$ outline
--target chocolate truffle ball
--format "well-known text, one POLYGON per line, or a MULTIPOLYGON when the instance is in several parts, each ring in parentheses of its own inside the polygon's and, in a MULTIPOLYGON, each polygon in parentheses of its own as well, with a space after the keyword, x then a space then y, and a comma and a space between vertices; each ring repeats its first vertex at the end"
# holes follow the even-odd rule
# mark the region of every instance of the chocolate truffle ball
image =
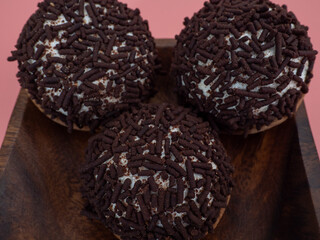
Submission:
POLYGON ((292 12, 288 12, 286 6, 281 7, 267 0, 254 1, 250 0, 211 0, 198 12, 190 19, 186 18, 184 23, 185 27, 177 38, 173 68, 173 73, 176 78, 181 96, 188 102, 194 105, 201 111, 206 113, 223 127, 234 132, 239 131, 249 133, 260 131, 271 127, 283 121, 294 114, 304 94, 308 93, 308 85, 312 77, 312 72, 317 52, 313 48, 307 33, 308 29, 300 23, 292 12))
POLYGON ((212 130, 207 123, 198 118, 187 109, 171 105, 163 104, 161 105, 144 105, 138 110, 134 109, 122 115, 115 121, 108 123, 108 129, 90 139, 86 155, 87 163, 82 170, 83 194, 89 203, 89 215, 95 215, 121 239, 200 239, 213 230, 213 226, 220 217, 222 211, 227 205, 232 185, 231 177, 232 167, 223 147, 217 136, 212 130))
POLYGON ((92 129, 100 125, 107 117, 127 108, 132 104, 138 103, 151 93, 156 54, 154 41, 148 28, 148 23, 141 18, 138 10, 130 10, 126 5, 114 0, 46 0, 38 4, 39 9, 28 20, 21 33, 16 46, 17 50, 12 52, 12 56, 9 60, 17 60, 19 64, 19 71, 17 75, 21 86, 27 89, 32 98, 47 114, 59 119, 72 130, 74 124, 80 128, 87 126, 92 129))

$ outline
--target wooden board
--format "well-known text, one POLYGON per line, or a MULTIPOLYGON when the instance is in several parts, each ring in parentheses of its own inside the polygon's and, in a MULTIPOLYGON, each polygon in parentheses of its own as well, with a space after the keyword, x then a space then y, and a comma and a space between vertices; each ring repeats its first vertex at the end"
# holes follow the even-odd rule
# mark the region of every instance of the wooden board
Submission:
MULTIPOLYGON (((36 108, 23 91, 21 90, 0 152, 0 240, 39 239, 66 239, 71 240, 116 239, 100 222, 90 220, 80 214, 83 204, 79 190, 79 167, 84 161, 84 153, 90 133, 75 131, 69 135, 65 128, 51 121, 36 108)), ((302 105, 295 119, 291 119, 271 130, 244 138, 240 136, 220 136, 235 166, 234 180, 235 184, 229 206, 214 234, 208 235, 206 239, 242 240, 287 239, 320 239, 319 229, 320 211, 320 165, 310 129, 304 105, 302 105)), ((173 82, 167 75, 172 54, 173 40, 157 40, 157 44, 165 72, 157 77, 156 86, 160 92, 152 102, 163 101, 177 102, 173 82)))

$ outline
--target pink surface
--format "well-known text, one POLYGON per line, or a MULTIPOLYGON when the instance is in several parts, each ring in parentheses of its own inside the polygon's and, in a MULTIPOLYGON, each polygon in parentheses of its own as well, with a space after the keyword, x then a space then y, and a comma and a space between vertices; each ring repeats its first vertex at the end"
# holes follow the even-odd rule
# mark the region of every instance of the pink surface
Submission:
MULTIPOLYGON (((0 72, 1 76, 0 87, 0 105, 1 109, 0 120, 0 144, 1 144, 20 88, 16 77, 17 67, 17 63, 8 63, 6 60, 14 46, 21 30, 28 17, 35 11, 38 0, 0 0, 0 28, 2 37, 0 39, 0 72)), ((134 8, 139 7, 143 18, 148 19, 152 33, 157 38, 172 38, 181 31, 184 17, 189 16, 202 7, 204 0, 123 0, 123 2, 127 2, 130 7, 134 8)), ((289 9, 294 12, 302 23, 310 27, 309 34, 311 37, 315 49, 320 50, 320 32, 317 28, 320 24, 319 9, 320 11, 320 0, 309 0, 305 1, 297 0, 272 0, 280 4, 287 4, 289 9)), ((320 92, 320 80, 316 77, 312 80, 310 93, 305 98, 308 114, 318 151, 320 153, 320 110, 319 112, 320 98, 318 92, 320 92)), ((319 76, 320 72, 319 59, 319 55, 314 70, 314 76, 319 76)))

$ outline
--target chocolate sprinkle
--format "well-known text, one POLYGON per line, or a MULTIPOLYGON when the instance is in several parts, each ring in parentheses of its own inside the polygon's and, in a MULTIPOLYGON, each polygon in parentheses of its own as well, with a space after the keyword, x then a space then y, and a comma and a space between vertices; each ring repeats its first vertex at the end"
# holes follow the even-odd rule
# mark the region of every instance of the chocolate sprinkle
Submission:
POLYGON ((108 124, 109 129, 91 138, 86 153, 87 164, 81 169, 81 176, 83 185, 82 192, 90 207, 86 210, 93 216, 97 216, 104 224, 123 239, 147 239, 152 235, 154 239, 194 239, 198 239, 206 234, 210 229, 205 226, 214 224, 217 215, 208 213, 219 213, 221 208, 226 206, 226 202, 232 186, 231 175, 233 171, 230 162, 215 132, 205 123, 188 110, 183 108, 167 104, 160 105, 140 105, 140 109, 132 109, 108 124), (151 135, 159 136, 150 141, 145 126, 152 129, 151 135), (141 153, 137 153, 135 146, 138 141, 141 148, 141 153), (119 153, 119 160, 115 161, 114 153, 119 153), (162 124, 161 118, 166 119, 167 124, 162 124), (188 156, 183 155, 184 151, 189 151, 188 156), (123 174, 119 175, 119 169, 123 169, 123 174), (156 146, 160 141, 160 147, 158 151, 156 146), (191 122, 195 123, 195 127, 189 124, 191 122), (164 149, 167 141, 169 145, 164 149), (140 134, 142 129, 145 134, 140 134))
POLYGON ((18 40, 16 49, 8 59, 12 61, 17 60, 19 64, 19 81, 22 87, 26 88, 33 99, 43 108, 45 112, 53 118, 58 118, 66 124, 71 132, 73 124, 81 128, 86 125, 93 130, 106 122, 110 116, 113 116, 133 105, 148 98, 152 92, 156 55, 155 44, 148 27, 148 23, 141 18, 138 10, 131 10, 126 5, 114 0, 74 0, 58 1, 48 0, 38 4, 39 8, 26 23, 18 40), (60 93, 68 96, 68 100, 61 105, 60 93), (58 78, 59 81, 47 81, 58 78), (134 56, 130 55, 135 50, 134 56), (130 88, 130 92, 126 90, 130 88))
POLYGON ((258 130, 285 116, 291 116, 295 112, 298 99, 302 97, 304 93, 308 92, 308 85, 312 77, 313 66, 317 52, 313 48, 307 33, 307 27, 301 25, 295 16, 284 7, 274 4, 268 0, 253 1, 247 0, 240 1, 230 0, 211 0, 206 2, 204 7, 191 18, 184 22, 185 28, 176 36, 177 42, 172 68, 172 74, 176 78, 178 91, 185 101, 193 105, 203 112, 209 115, 211 119, 229 130, 239 130, 248 131, 254 128, 258 130), (279 78, 290 75, 292 73, 287 82, 278 82, 279 78), (231 96, 237 97, 232 101, 225 102, 231 96), (293 93, 289 91, 297 90, 293 93))

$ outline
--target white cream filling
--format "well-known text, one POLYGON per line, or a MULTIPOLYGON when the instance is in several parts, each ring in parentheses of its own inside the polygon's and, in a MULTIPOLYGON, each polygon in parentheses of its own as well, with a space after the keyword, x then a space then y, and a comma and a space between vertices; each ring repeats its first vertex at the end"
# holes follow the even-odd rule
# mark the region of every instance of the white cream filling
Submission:
MULTIPOLYGON (((50 41, 47 39, 43 42, 39 40, 39 41, 34 44, 34 51, 37 52, 37 45, 43 45, 46 47, 42 55, 41 60, 47 63, 47 59, 46 55, 49 54, 53 57, 67 58, 65 57, 67 56, 59 54, 58 50, 56 49, 56 45, 61 43, 65 43, 68 39, 62 38, 63 33, 67 31, 62 30, 58 32, 58 37, 50 41)), ((123 103, 121 95, 125 92, 124 86, 121 86, 119 97, 112 96, 106 96, 106 91, 99 90, 100 96, 103 103, 101 107, 102 109, 106 108, 107 103, 123 103)), ((107 76, 105 76, 91 83, 97 85, 101 82, 105 88, 110 81, 108 77, 109 76, 118 74, 117 70, 110 69, 106 69, 107 76)), ((42 97, 49 96, 50 100, 54 101, 53 97, 60 95, 65 86, 62 86, 62 88, 57 90, 46 86, 44 95, 42 97)), ((52 26, 68 23, 63 14, 59 15, 57 20, 45 20, 43 28, 47 25, 52 26)), ((152 55, 154 54, 146 49, 146 54, 142 55, 138 47, 134 47, 137 52, 135 58, 143 57, 146 64, 148 64, 147 57, 148 54, 152 55)), ((84 15, 83 22, 86 24, 90 24, 92 20, 88 13, 86 9, 84 9, 84 15)), ((83 102, 79 111, 79 114, 83 112, 87 112, 92 110, 92 106, 85 106, 83 102)), ((143 86, 148 77, 136 79, 134 82, 140 82, 143 86)), ((37 70, 45 79, 46 75, 43 71, 43 66, 37 68, 37 70)), ((62 108, 56 110, 64 115, 68 117, 68 112, 62 108)), ((113 45, 112 54, 118 54, 118 47, 113 45)), ((61 69, 63 65, 59 63, 55 63, 54 66, 57 70, 61 69)), ((83 99, 83 93, 73 93, 79 99, 83 99)), ((77 80, 77 83, 73 83, 73 86, 79 86, 83 83, 77 80)), ((28 63, 31 64, 37 61, 34 60, 29 58, 28 63)), ((67 79, 71 80, 74 74, 69 74, 67 79)), ((121 43, 120 47, 127 46, 125 41, 121 43)), ((114 29, 114 25, 111 24, 107 27, 110 29, 114 29)), ((117 85, 111 80, 113 82, 112 89, 114 90, 117 85)), ((130 32, 126 34, 132 37, 134 33, 130 32)), ((86 68, 85 72, 92 70, 92 68, 86 68)), ((108 11, 104 6, 104 11, 105 15, 108 11)), ((140 70, 141 74, 146 73, 141 68, 140 70)), ((97 119, 97 116, 93 115, 91 119, 97 119)), ((101 4, 96 4, 95 3, 96 7, 101 7, 101 4)), ((125 82, 125 77, 121 78, 122 82, 125 82)), ((85 6, 89 5, 89 3, 85 2, 85 6)), ((74 23, 73 17, 70 22, 74 23)), ((93 50, 92 46, 87 48, 93 50)), ((93 34, 93 36, 97 36, 97 34, 93 34)), ((100 58, 97 62, 101 62, 100 58)), ((135 65, 132 63, 131 67, 135 65)), ((42 79, 38 81, 42 82, 42 79)))
MULTIPOLYGON (((201 82, 197 83, 193 81, 191 83, 195 84, 198 89, 202 91, 204 97, 207 99, 211 96, 211 86, 219 79, 220 73, 210 84, 206 85, 205 82, 209 77, 209 75, 199 81, 201 82)), ((276 83, 275 81, 282 76, 288 74, 290 70, 295 74, 297 73, 298 69, 286 66, 282 72, 275 78, 273 83, 262 87, 266 87, 277 88, 280 84, 276 83)), ((291 89, 301 90, 301 86, 298 86, 295 81, 291 80, 288 86, 284 89, 282 91, 278 91, 277 94, 282 97, 284 95, 291 89)), ((246 90, 248 84, 237 82, 230 86, 230 88, 235 89, 246 90)), ((303 82, 306 80, 309 67, 309 61, 305 61, 304 68, 301 75, 303 82)), ((258 115, 261 113, 265 112, 269 109, 269 105, 258 108, 252 109, 254 115, 258 115)), ((275 46, 271 48, 264 51, 264 59, 275 55, 275 46)), ((223 97, 215 97, 215 101, 222 100, 223 105, 225 99, 230 96, 225 90, 223 93, 223 97)), ((242 32, 240 38, 245 37, 245 36, 252 40, 252 33, 248 31, 242 32)), ((206 63, 199 61, 198 62, 199 65, 208 67, 212 64, 212 60, 208 59, 206 63)), ((231 33, 225 37, 227 44, 231 46, 230 38, 235 36, 231 33)), ((296 58, 292 58, 291 61, 300 63, 304 57, 298 57, 296 58)), ((259 92, 261 86, 259 86, 250 91, 254 92, 259 92)), ((257 38, 259 38, 263 30, 261 28, 257 33, 257 38)), ((239 103, 234 106, 227 108, 229 110, 237 109, 236 108, 239 103)), ((253 59, 258 55, 254 52, 251 52, 253 59)), ((181 83, 185 87, 184 77, 183 75, 181 83)), ((278 105, 278 100, 277 100, 270 104, 275 105, 278 105)), ((208 35, 207 40, 212 39, 213 35, 208 35)), ((239 75, 246 79, 250 78, 246 75, 239 75)), ((194 65, 193 70, 196 74, 197 72, 196 66, 194 65)), ((217 69, 213 66, 211 70, 214 73, 217 69)), ((185 74, 187 78, 192 73, 188 72, 185 74)), ((213 90, 218 93, 221 87, 213 90)), ((236 52, 243 50, 239 47, 240 48, 235 49, 236 52)), ((294 29, 295 25, 291 23, 291 28, 294 29)), ((235 77, 231 77, 230 81, 234 81, 235 77)), ((193 95, 189 94, 189 98, 193 99, 193 95)), ((196 94, 198 98, 202 98, 200 94, 196 94)), ((231 63, 231 55, 228 62, 231 63)), ((269 7, 269 11, 272 11, 273 9, 269 7)), ((249 40, 244 43, 249 44, 249 40)), ((220 112, 220 110, 216 108, 217 111, 220 112)), ((186 56, 184 57, 187 59, 189 58, 186 56)), ((246 97, 247 101, 249 99, 246 97)))

